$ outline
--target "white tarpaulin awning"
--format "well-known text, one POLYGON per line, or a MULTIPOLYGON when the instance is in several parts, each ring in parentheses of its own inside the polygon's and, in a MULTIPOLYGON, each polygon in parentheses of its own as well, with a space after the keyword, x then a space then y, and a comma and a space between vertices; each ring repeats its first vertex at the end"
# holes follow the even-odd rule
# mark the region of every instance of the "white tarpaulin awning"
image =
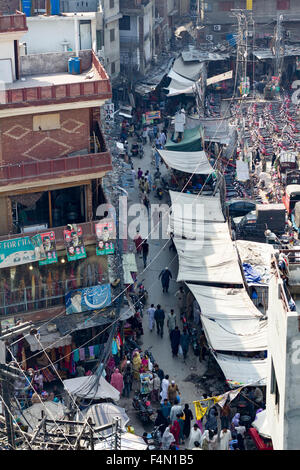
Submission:
POLYGON ((202 71, 203 71, 205 67, 205 63, 198 62, 196 61, 190 62, 186 62, 181 58, 183 57, 179 57, 174 61, 172 69, 173 70, 179 75, 189 80, 194 81, 198 80, 202 71))
POLYGON ((87 399, 105 399, 110 398, 113 400, 118 401, 120 397, 120 392, 107 382, 103 376, 99 377, 95 375, 90 375, 92 376, 78 377, 73 379, 63 380, 64 387, 68 392, 79 397, 87 399))
POLYGON ((240 289, 228 288, 223 288, 211 286, 202 286, 190 284, 186 284, 196 299, 200 307, 203 316, 221 320, 244 320, 260 318, 264 315, 256 308, 249 296, 245 288, 240 289))
POLYGON ((204 222, 224 222, 225 220, 223 213, 219 194, 216 196, 207 196, 195 195, 184 193, 177 192, 173 191, 169 191, 172 206, 176 205, 180 206, 182 210, 182 214, 186 213, 185 209, 189 206, 193 206, 202 205, 204 208, 204 222))
MULTIPOLYGON (((168 233, 173 233, 175 237, 180 238, 184 237, 190 240, 196 239, 198 237, 199 227, 199 222, 188 220, 190 219, 185 218, 177 217, 179 218, 171 217, 169 227, 168 233)), ((205 222, 203 226, 200 226, 201 234, 205 240, 212 240, 219 239, 226 240, 228 244, 232 241, 230 236, 228 227, 227 223, 207 223, 205 222)))
POLYGON ((215 358, 223 372, 224 375, 229 386, 233 387, 241 385, 266 385, 266 380, 268 373, 268 366, 267 359, 254 359, 235 356, 217 353, 213 353, 215 358))
POLYGON ((243 285, 243 281, 238 261, 237 253, 232 243, 228 243, 223 240, 184 240, 174 238, 174 242, 178 253, 179 261, 179 269, 177 282, 184 281, 212 283, 233 284, 243 285))
POLYGON ((194 81, 192 80, 190 80, 182 76, 177 73, 172 69, 171 69, 168 75, 168 77, 187 88, 188 87, 190 87, 194 85, 194 81))
POLYGON ((226 145, 228 145, 230 141, 230 136, 232 132, 232 129, 229 125, 229 119, 224 119, 200 118, 195 115, 186 115, 186 129, 192 129, 201 126, 204 130, 204 139, 226 145))
POLYGON ((249 180, 250 179, 249 170, 249 166, 248 162, 245 162, 239 159, 240 160, 236 160, 236 169, 237 175, 236 179, 239 181, 245 182, 249 180))
POLYGON ((26 341, 29 343, 31 352, 39 351, 56 348, 63 347, 72 344, 72 336, 68 335, 62 336, 59 331, 49 332, 47 329, 47 325, 42 325, 38 330, 39 336, 39 342, 34 336, 29 334, 25 336, 26 341))
POLYGON ((162 150, 158 150, 158 152, 168 167, 187 173, 208 175, 214 172, 214 170, 209 162, 205 151, 191 152, 181 152, 162 150))
POLYGON ((208 318, 201 315, 201 319, 207 340, 213 349, 217 351, 237 351, 241 352, 256 351, 262 351, 267 349, 268 322, 266 320, 260 321, 259 319, 243 320, 229 319, 231 320, 217 320, 212 318, 208 318))
MULTIPOLYGON (((42 403, 36 403, 29 407, 23 410, 19 418, 24 425, 28 427, 28 431, 29 433, 33 432, 38 426, 42 418, 42 410, 50 421, 54 419, 62 421, 68 408, 61 403, 57 403, 52 401, 45 401, 42 403)), ((53 428, 57 428, 57 426, 54 422, 53 424, 48 423, 46 426, 48 432, 53 428)))
MULTIPOLYGON (((121 433, 121 446, 120 450, 124 450, 126 451, 130 450, 135 451, 142 451, 147 450, 147 445, 142 437, 135 435, 131 433, 121 433)), ((94 450, 114 450, 114 443, 110 439, 94 444, 94 450)))
MULTIPOLYGON (((112 423, 115 417, 121 417, 121 425, 122 431, 126 432, 126 426, 129 422, 129 418, 124 408, 118 406, 112 403, 101 403, 90 406, 87 411, 78 413, 78 421, 84 421, 90 417, 96 428, 108 424, 112 423)), ((109 428, 101 432, 101 436, 108 437, 112 435, 112 428, 109 428)))
POLYGON ((266 438, 271 438, 272 433, 268 424, 267 417, 267 413, 266 409, 256 414, 255 420, 252 422, 252 426, 257 429, 260 435, 266 438))
POLYGON ((132 277, 131 272, 138 272, 135 255, 134 253, 127 253, 122 255, 123 264, 124 284, 133 284, 134 282, 133 278, 132 277))

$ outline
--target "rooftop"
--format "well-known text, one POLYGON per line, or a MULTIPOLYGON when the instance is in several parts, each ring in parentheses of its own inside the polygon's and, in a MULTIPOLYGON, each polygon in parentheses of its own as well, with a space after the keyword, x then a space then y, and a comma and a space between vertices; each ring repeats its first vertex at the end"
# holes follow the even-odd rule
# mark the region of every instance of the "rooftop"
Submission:
POLYGON ((64 73, 42 74, 35 74, 24 77, 10 84, 5 85, 7 89, 16 89, 36 87, 40 87, 56 85, 63 85, 67 83, 70 84, 74 83, 93 82, 99 80, 100 78, 96 70, 92 66, 90 69, 78 75, 73 75, 66 72, 64 73), (91 77, 87 79, 87 75, 91 77))
POLYGON ((21 78, 11 83, 7 83, 4 91, 1 95, 0 106, 0 117, 6 111, 9 115, 9 109, 11 108, 41 105, 80 100, 104 100, 111 97, 111 85, 108 75, 96 56, 93 51, 82 51, 80 55, 83 72, 75 75, 68 73, 68 61, 74 54, 70 52, 62 53, 57 53, 35 54, 21 57, 21 78))

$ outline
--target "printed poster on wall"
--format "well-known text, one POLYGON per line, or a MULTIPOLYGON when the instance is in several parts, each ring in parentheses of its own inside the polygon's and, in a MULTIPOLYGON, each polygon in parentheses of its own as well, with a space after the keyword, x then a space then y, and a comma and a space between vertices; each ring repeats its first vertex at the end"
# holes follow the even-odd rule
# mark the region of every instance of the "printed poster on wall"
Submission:
POLYGON ((114 254, 115 250, 115 244, 114 240, 116 239, 116 233, 114 221, 107 219, 96 224, 95 225, 96 235, 97 239, 96 252, 97 255, 105 255, 114 254))
POLYGON ((161 117, 161 112, 158 110, 154 111, 146 112, 145 115, 145 122, 148 124, 152 123, 154 119, 160 119, 161 117))
POLYGON ((56 249, 56 247, 55 232, 51 231, 51 232, 42 233, 41 236, 43 246, 45 253, 46 259, 42 260, 39 261, 39 265, 46 265, 54 263, 56 263, 58 260, 56 249))
POLYGON ((68 261, 71 261, 86 258, 86 252, 83 240, 82 233, 82 227, 74 225, 72 229, 68 229, 64 230, 64 239, 67 253, 67 257, 68 261))
POLYGON ((66 307, 66 314, 80 313, 85 311, 92 310, 101 309, 110 305, 111 305, 111 288, 110 284, 104 284, 86 288, 78 289, 68 292, 65 297, 66 307))
POLYGON ((17 238, 0 242, 0 268, 14 266, 33 262, 45 259, 45 255, 40 235, 36 235, 33 237, 28 236, 20 238, 17 238))

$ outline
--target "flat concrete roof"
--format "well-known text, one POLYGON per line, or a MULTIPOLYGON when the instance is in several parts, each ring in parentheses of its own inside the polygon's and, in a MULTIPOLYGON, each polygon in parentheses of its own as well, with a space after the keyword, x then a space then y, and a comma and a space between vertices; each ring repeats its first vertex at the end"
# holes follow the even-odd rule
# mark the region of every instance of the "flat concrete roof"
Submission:
POLYGON ((92 67, 88 70, 87 70, 81 74, 77 75, 66 73, 43 74, 37 75, 33 74, 25 77, 12 83, 6 84, 6 89, 18 89, 36 87, 69 84, 87 82, 96 81, 100 79, 98 72, 92 67), (94 77, 87 79, 86 75, 94 72, 94 77))

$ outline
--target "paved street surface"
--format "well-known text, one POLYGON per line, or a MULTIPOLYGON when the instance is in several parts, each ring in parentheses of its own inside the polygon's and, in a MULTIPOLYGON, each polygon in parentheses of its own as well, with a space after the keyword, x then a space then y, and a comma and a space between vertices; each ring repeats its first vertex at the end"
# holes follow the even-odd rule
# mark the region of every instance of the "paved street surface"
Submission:
MULTIPOLYGON (((193 402, 201 395, 201 390, 195 386, 192 382, 185 382, 184 379, 193 373, 202 376, 206 370, 206 362, 200 363, 198 357, 195 356, 191 348, 185 362, 181 357, 172 357, 168 329, 165 321, 164 338, 158 336, 155 328, 151 334, 148 327, 148 320, 146 311, 148 307, 152 303, 161 305, 167 315, 172 307, 177 314, 177 323, 182 331, 178 305, 174 296, 180 285, 176 281, 178 269, 177 254, 169 250, 169 242, 166 240, 151 240, 149 237, 149 254, 147 262, 148 265, 146 270, 138 280, 143 280, 145 286, 149 294, 148 303, 145 308, 143 322, 144 330, 144 334, 141 338, 143 342, 141 347, 143 351, 147 350, 151 351, 155 360, 163 370, 165 374, 170 376, 169 381, 174 380, 178 385, 181 395, 181 404, 189 403, 194 416, 195 416, 193 402), (160 280, 158 278, 160 271, 166 267, 170 268, 173 277, 170 282, 169 293, 163 293, 160 280)), ((132 393, 130 399, 121 398, 120 406, 124 406, 131 419, 131 423, 135 430, 136 434, 142 435, 145 430, 137 417, 132 405, 132 393)), ((145 172, 148 168, 152 176, 155 171, 155 167, 151 162, 151 147, 148 143, 144 148, 145 154, 143 158, 134 158, 133 162, 136 172, 139 167, 145 172)), ((135 181, 136 191, 130 195, 128 202, 128 208, 133 203, 139 202, 138 180, 135 181)), ((143 260, 136 255, 137 264, 140 274, 143 270, 143 260)), ((159 203, 158 199, 154 196, 154 192, 150 192, 150 199, 151 203, 159 203)), ((166 167, 162 164, 159 170, 163 173, 167 172, 166 167)), ((165 194, 161 203, 168 203, 168 196, 165 194)), ((132 147, 129 142, 129 149, 132 147)))

